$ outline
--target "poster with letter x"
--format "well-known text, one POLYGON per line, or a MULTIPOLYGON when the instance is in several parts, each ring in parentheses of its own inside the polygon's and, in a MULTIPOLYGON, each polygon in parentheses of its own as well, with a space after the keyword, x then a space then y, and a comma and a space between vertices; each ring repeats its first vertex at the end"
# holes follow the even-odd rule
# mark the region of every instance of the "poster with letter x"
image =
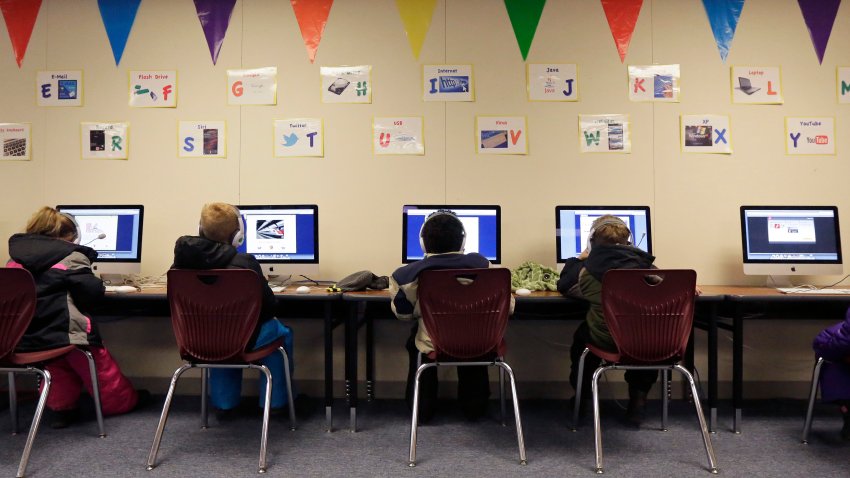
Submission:
POLYGON ((722 115, 680 115, 682 153, 699 153, 732 154, 731 144, 730 121, 728 116, 722 115))

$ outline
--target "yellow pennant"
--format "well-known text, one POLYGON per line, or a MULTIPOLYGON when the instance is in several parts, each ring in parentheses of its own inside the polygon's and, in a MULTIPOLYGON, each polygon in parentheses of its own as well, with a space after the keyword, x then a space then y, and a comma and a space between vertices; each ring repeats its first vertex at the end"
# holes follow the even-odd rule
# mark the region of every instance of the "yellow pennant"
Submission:
POLYGON ((425 37, 429 28, 437 0, 396 0, 397 7, 403 22, 407 36, 415 58, 418 60, 425 37))

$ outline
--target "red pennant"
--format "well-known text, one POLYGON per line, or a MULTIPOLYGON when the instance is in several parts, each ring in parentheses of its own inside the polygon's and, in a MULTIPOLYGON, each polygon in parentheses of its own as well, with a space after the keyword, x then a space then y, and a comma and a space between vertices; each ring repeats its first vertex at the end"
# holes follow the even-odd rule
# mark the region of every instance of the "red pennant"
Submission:
POLYGON ((18 66, 21 67, 41 4, 43 0, 0 0, 0 11, 2 11, 15 55, 18 66))
POLYGON ((317 50, 334 0, 290 0, 298 23, 300 28, 303 40, 307 49, 310 62, 314 62, 317 50))
POLYGON ((632 35, 642 6, 643 0, 601 0, 618 52, 622 63, 626 56, 632 35))

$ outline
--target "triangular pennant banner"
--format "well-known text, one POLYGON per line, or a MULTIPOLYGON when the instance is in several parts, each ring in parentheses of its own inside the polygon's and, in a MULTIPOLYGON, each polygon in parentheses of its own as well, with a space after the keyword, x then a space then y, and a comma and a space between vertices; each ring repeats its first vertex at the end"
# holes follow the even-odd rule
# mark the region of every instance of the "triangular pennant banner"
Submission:
POLYGON ((42 0, 0 0, 0 6, 7 28, 17 63, 20 69, 22 64, 38 13, 42 4, 42 0))
POLYGON ((546 0, 505 0, 505 4, 523 59, 526 60, 528 52, 532 43, 546 0))
POLYGON ((224 40, 235 4, 237 0, 194 0, 196 11, 207 41, 213 64, 216 64, 220 50, 224 40))
POLYGON ((290 0, 292 6, 307 50, 310 62, 313 63, 320 43, 324 28, 326 23, 334 0, 290 0))
POLYGON ((436 0, 396 0, 396 4, 400 15, 404 25, 407 37, 415 58, 418 60, 425 37, 430 26, 436 4, 436 0))
POLYGON ((798 0, 805 22, 807 26, 820 63, 822 64, 823 57, 828 43, 841 0, 798 0))
POLYGON ((104 25, 113 53, 116 66, 120 63, 125 47, 137 13, 141 0, 98 0, 98 5, 104 25))
POLYGON ((745 0, 702 0, 712 29, 722 61, 725 62, 732 42, 745 0))
POLYGON ((600 0, 606 15, 621 61, 623 62, 628 50, 631 38, 642 7, 643 0, 600 0))

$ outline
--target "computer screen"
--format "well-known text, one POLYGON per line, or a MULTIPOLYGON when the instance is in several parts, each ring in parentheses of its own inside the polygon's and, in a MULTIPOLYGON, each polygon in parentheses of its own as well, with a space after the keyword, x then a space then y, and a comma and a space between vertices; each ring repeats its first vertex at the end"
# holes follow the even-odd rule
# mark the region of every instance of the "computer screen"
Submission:
POLYGON ((466 235, 465 253, 477 252, 493 263, 501 263, 500 234, 501 207, 496 205, 405 205, 403 207, 402 262, 409 263, 424 258, 424 253, 420 245, 419 236, 420 230, 428 215, 439 209, 448 209, 453 211, 463 224, 466 235))
POLYGON ((843 270, 839 224, 837 206, 741 206, 740 211, 744 273, 754 275, 793 275, 797 274, 816 275, 843 274, 843 270))
POLYGON ((238 248, 239 252, 252 254, 260 263, 265 273, 270 276, 285 274, 308 274, 317 272, 319 260, 319 241, 318 206, 314 205, 237 205, 243 221, 245 233, 245 242, 238 248), (286 267, 293 264, 314 266, 286 267))
POLYGON ((557 263, 564 263, 569 258, 578 256, 586 247, 588 235, 593 221, 602 215, 612 215, 620 218, 627 224, 631 232, 630 242, 634 246, 652 254, 650 219, 650 211, 648 206, 556 206, 556 237, 557 263))
POLYGON ((142 242, 144 206, 140 205, 59 205, 56 210, 73 215, 80 228, 80 244, 95 249, 99 254, 92 269, 101 274, 126 274, 139 273, 142 253, 142 242))

